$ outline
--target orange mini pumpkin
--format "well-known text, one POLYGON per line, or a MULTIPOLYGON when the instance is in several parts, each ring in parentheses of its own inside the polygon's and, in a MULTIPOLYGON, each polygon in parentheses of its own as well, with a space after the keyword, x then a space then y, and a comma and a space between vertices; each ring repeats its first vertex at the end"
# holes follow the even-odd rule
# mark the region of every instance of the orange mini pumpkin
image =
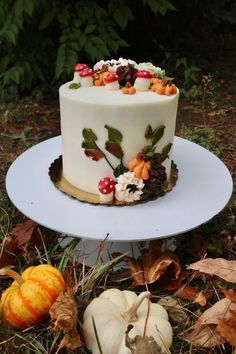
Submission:
POLYGON ((45 265, 33 266, 26 269, 21 275, 10 269, 0 269, 0 275, 6 275, 12 277, 14 280, 10 287, 5 290, 1 296, 0 309, 2 319, 11 326, 19 329, 23 329, 42 322, 48 314, 50 308, 57 298, 60 292, 64 291, 65 287, 65 283, 62 275, 58 269, 50 265, 46 264, 45 265))
POLYGON ((137 178, 145 180, 149 179, 149 171, 151 167, 151 163, 148 159, 148 161, 144 161, 144 159, 140 158, 137 156, 131 160, 128 165, 128 167, 129 171, 134 172, 134 176, 137 178))
POLYGON ((177 90, 177 87, 170 81, 161 80, 161 81, 156 83, 152 85, 151 90, 155 92, 156 93, 163 95, 171 95, 176 94, 177 90))
POLYGON ((131 95, 136 93, 136 89, 128 82, 122 89, 122 93, 125 94, 131 94, 131 95))

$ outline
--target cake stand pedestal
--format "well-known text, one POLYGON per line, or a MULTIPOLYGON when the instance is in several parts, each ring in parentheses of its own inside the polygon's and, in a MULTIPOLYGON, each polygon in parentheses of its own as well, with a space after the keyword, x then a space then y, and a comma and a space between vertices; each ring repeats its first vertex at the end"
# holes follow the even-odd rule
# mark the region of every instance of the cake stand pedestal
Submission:
MULTIPOLYGON (((67 196, 56 188, 48 176, 49 166, 61 153, 61 136, 46 140, 32 147, 19 156, 9 168, 6 178, 6 187, 9 197, 14 205, 25 215, 41 225, 66 235, 80 238, 86 240, 83 244, 85 253, 90 254, 107 235, 106 246, 107 253, 113 244, 111 251, 127 252, 131 250, 127 247, 131 242, 137 254, 138 242, 171 237, 195 228, 208 221, 220 212, 227 204, 231 195, 233 186, 231 175, 222 161, 209 151, 198 145, 182 138, 175 137, 173 149, 173 159, 179 169, 179 175, 177 183, 173 190, 157 200, 133 206, 125 206, 121 207, 86 204, 67 196)), ((96 256, 96 251, 87 261, 87 264, 92 265, 96 256)))

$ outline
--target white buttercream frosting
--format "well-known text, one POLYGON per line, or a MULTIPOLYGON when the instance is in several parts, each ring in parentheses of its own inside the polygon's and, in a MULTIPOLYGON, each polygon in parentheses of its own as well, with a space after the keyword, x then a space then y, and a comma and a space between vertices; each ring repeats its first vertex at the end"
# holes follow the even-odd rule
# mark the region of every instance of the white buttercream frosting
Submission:
MULTIPOLYGON (((132 95, 124 95, 119 87, 119 83, 109 83, 105 86, 93 86, 93 77, 78 79, 76 72, 73 81, 62 85, 59 90, 60 102, 63 169, 63 175, 73 186, 90 193, 98 194, 97 183, 105 176, 115 179, 114 171, 122 163, 126 168, 129 163, 146 145, 145 131, 149 125, 153 131, 161 126, 165 126, 164 134, 156 146, 155 152, 160 153, 168 144, 173 143, 179 92, 170 96, 156 94, 149 89, 146 91, 141 91, 144 82, 147 89, 148 81, 137 80, 136 85, 140 81, 141 87, 132 95), (108 132, 107 126, 119 132, 118 137, 120 148, 123 153, 122 161, 111 152, 118 151, 116 147, 107 148, 107 142, 114 143, 114 141, 109 141, 113 133, 108 132), (95 141, 87 139, 83 136, 83 129, 92 132, 90 136, 97 137, 95 141), (70 89, 70 84, 80 81, 82 87, 70 89), (87 156, 84 146, 88 146, 89 150, 87 156), (84 88, 84 84, 91 86, 84 88), (95 153, 93 150, 95 145, 95 153)), ((144 182, 135 178, 131 172, 117 177, 116 198, 129 203, 140 199, 144 182), (128 185, 136 185, 136 188, 127 188, 128 185)), ((164 75, 164 71, 150 63, 137 63, 130 59, 118 58, 120 59, 102 60, 95 64, 93 70, 95 71, 104 69, 103 65, 108 65, 111 71, 115 71, 120 66, 132 65, 139 70, 146 70, 153 74, 164 75)), ((162 164, 166 168, 167 180, 170 175, 172 155, 172 147, 168 154, 168 158, 162 164)))

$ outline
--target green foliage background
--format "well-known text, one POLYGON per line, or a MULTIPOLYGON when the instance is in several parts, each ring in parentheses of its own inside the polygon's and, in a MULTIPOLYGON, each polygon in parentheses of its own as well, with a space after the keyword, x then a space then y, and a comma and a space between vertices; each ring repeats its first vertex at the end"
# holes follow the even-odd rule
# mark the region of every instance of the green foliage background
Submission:
POLYGON ((192 68, 191 74, 195 67, 188 64, 198 57, 207 61, 211 59, 212 51, 218 55, 223 55, 222 49, 224 45, 225 38, 231 33, 235 36, 236 10, 235 3, 228 0, 212 0, 208 1, 194 0, 100 0, 96 1, 88 0, 69 1, 61 0, 0 0, 0 100, 7 100, 15 98, 20 95, 30 93, 36 88, 42 89, 48 93, 56 92, 59 84, 71 77, 73 65, 78 62, 85 62, 91 64, 103 58, 109 58, 122 56, 131 57, 138 61, 150 60, 159 65, 163 63, 167 65, 167 70, 172 70, 177 61, 179 67, 181 59, 186 74, 186 68, 192 68))

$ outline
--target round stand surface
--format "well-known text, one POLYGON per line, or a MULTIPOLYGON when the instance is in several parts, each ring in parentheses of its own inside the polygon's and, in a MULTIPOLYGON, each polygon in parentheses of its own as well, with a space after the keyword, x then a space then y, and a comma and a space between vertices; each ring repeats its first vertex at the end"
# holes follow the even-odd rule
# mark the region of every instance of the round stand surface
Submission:
POLYGON ((179 174, 177 183, 171 192, 156 200, 143 204, 133 206, 115 207, 98 206, 82 203, 66 195, 57 189, 48 176, 49 166, 61 153, 61 136, 44 141, 34 146, 26 151, 15 160, 9 169, 6 178, 6 187, 8 195, 15 206, 26 216, 45 227, 68 235, 95 240, 103 240, 109 234, 107 241, 138 241, 169 237, 191 230, 206 222, 219 213, 226 205, 232 193, 232 179, 228 170, 221 160, 207 150, 196 144, 175 136, 173 151, 173 159, 178 166, 179 174))

